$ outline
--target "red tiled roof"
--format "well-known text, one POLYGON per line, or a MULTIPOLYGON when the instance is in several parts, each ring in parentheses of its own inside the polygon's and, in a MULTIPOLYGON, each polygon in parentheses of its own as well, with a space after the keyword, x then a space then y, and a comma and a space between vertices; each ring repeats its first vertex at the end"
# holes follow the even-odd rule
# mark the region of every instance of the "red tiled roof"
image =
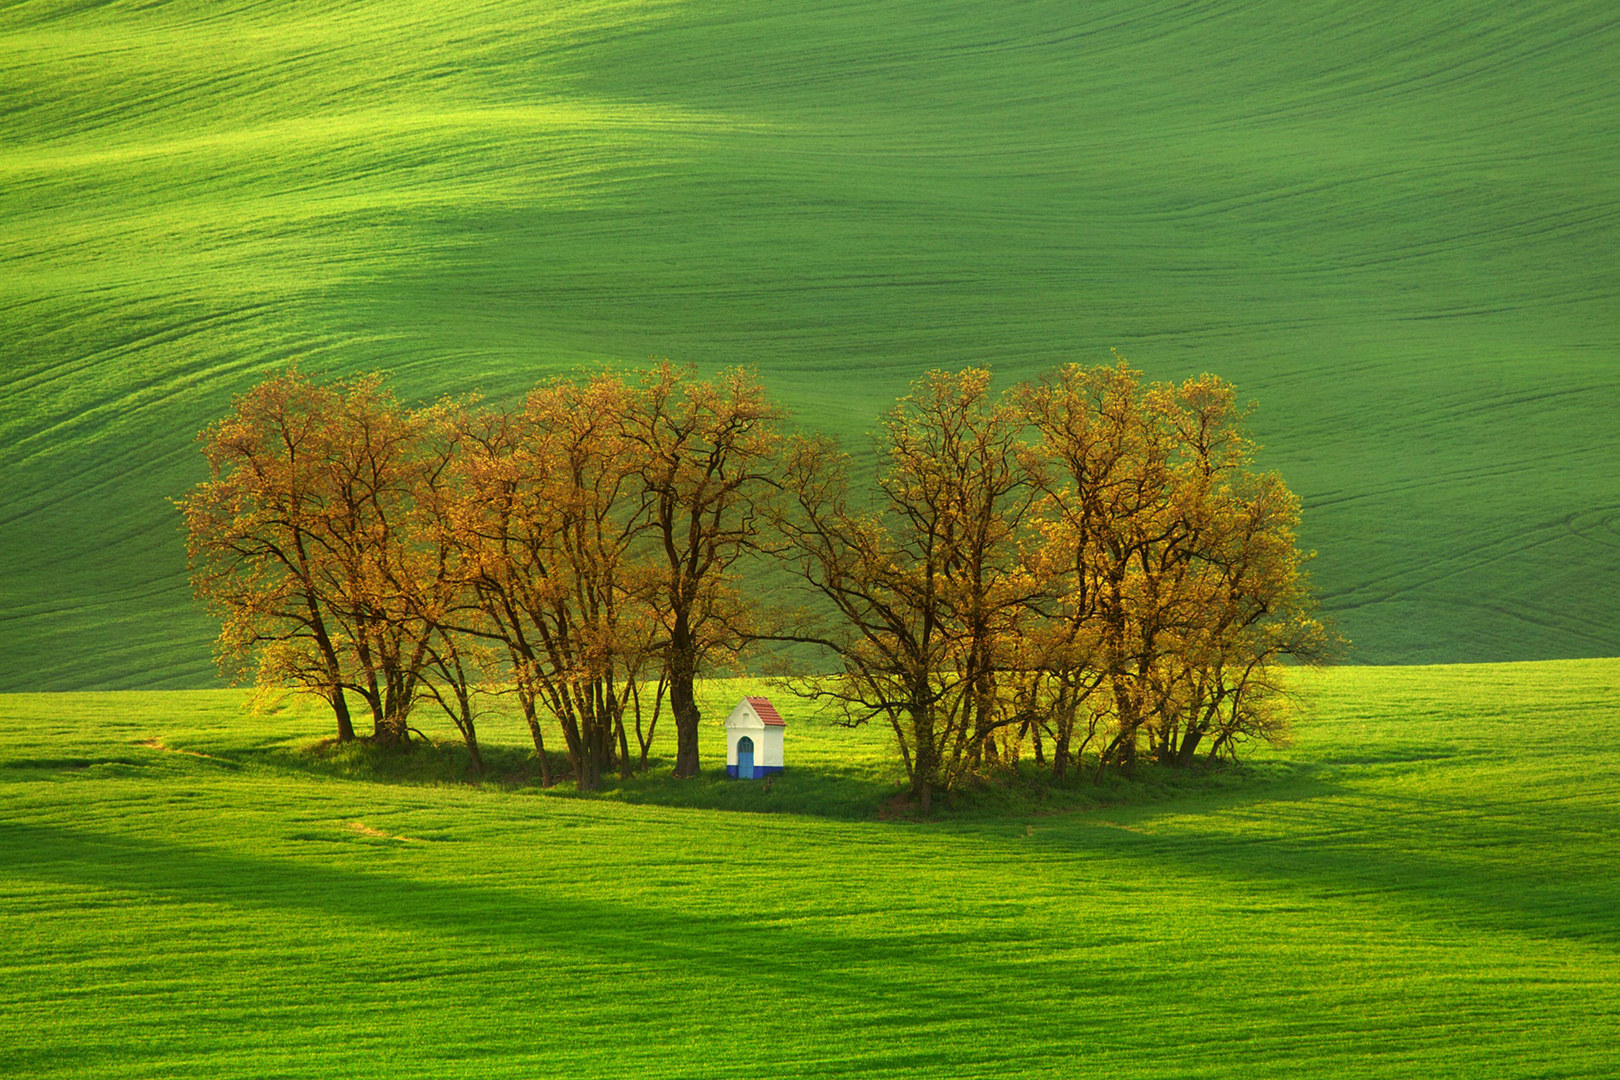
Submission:
POLYGON ((762 721, 769 726, 785 726, 785 722, 780 716, 770 701, 764 697, 747 697, 748 701, 762 721))

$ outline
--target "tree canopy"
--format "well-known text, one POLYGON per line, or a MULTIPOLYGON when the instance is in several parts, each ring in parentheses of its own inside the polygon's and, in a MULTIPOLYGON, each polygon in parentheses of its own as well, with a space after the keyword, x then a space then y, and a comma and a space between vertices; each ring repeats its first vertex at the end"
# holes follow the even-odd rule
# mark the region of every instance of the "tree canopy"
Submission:
POLYGON ((927 373, 880 423, 875 435, 876 482, 858 491, 852 456, 826 436, 790 432, 753 372, 734 368, 708 380, 664 362, 642 373, 601 372, 545 382, 512 406, 466 400, 402 407, 377 374, 320 382, 294 366, 254 387, 200 437, 211 475, 182 499, 194 589, 222 624, 216 654, 227 675, 307 690, 331 704, 340 741, 356 737, 348 702, 363 701, 377 742, 409 742, 413 709, 432 702, 453 722, 481 771, 476 718, 489 696, 512 695, 530 728, 543 782, 552 782, 544 731, 554 721, 579 788, 644 767, 666 696, 677 732, 676 776, 699 772, 696 679, 766 644, 808 643, 825 659, 794 685, 808 697, 833 703, 845 723, 887 722, 918 801, 1033 754, 1059 783, 1081 766, 1132 771, 1141 755, 1174 767, 1233 754, 1245 738, 1283 739, 1288 720, 1283 660, 1320 661, 1338 640, 1316 617, 1295 535, 1300 505, 1277 475, 1258 471, 1233 388, 1215 376, 1151 384, 1127 366, 1068 366, 998 394, 986 369, 927 373), (744 590, 744 573, 805 594, 799 611, 744 590))

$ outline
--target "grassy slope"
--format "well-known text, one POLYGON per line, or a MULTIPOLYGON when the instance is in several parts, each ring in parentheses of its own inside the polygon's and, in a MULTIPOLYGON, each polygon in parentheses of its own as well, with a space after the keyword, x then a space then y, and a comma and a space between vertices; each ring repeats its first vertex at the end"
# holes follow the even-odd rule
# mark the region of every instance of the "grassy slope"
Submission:
MULTIPOLYGON (((1250 784, 1181 799, 1060 815, 960 817, 927 824, 584 800, 529 791, 382 784, 293 768, 287 749, 324 732, 324 720, 298 710, 252 726, 227 692, 0 696, 0 1051, 0 1074, 24 1076, 699 1076, 1606 1077, 1613 1073, 1612 1019, 1620 1005, 1620 837, 1614 797, 1620 766, 1609 720, 1620 705, 1620 661, 1338 671, 1316 681, 1314 717, 1294 749, 1267 757, 1250 784)), ((867 785, 866 806, 886 783, 882 739, 830 730, 790 709, 789 762, 798 800, 867 785)), ((786 789, 729 783, 707 791, 766 807, 786 789)), ((522 745, 516 724, 488 733, 498 744, 522 745)))
POLYGON ((663 354, 707 364, 753 361, 807 422, 855 434, 921 369, 983 360, 1012 375, 1118 348, 1156 377, 1217 370, 1255 399, 1268 458, 1304 496, 1321 588, 1365 660, 1535 658, 1620 652, 1619 456, 1620 234, 1612 135, 1620 121, 1620 26, 1609 3, 1363 4, 1033 3, 515 3, 444 0, 371 6, 268 3, 91 4, 22 0, 0 10, 0 588, 0 688, 180 686, 208 681, 207 627, 189 605, 169 498, 200 474, 190 436, 256 376, 295 354, 332 369, 392 367, 408 396, 478 388, 502 396, 575 362, 663 354))

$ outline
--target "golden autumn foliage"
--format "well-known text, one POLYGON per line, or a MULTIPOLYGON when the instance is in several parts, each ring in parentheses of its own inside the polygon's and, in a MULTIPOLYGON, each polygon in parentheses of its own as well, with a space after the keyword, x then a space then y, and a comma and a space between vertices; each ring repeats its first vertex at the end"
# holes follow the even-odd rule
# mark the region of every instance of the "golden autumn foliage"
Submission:
POLYGON ((1317 661, 1337 640, 1316 617, 1295 539, 1300 504, 1275 474, 1259 472, 1232 388, 1214 376, 1148 385, 1129 366, 1067 367, 998 395, 986 369, 924 375, 878 427, 876 485, 854 492, 851 458, 827 437, 783 436, 784 415, 750 372, 732 369, 708 381, 666 362, 636 376, 605 372, 544 383, 511 407, 449 401, 416 410, 399 406, 375 374, 320 384, 293 367, 255 387, 201 437, 211 476, 182 499, 195 590, 222 622, 217 654, 230 675, 305 689, 332 703, 340 740, 354 737, 349 700, 364 701, 378 741, 408 741, 413 707, 432 701, 455 723, 480 770, 476 718, 484 695, 512 694, 523 709, 546 784, 545 721, 555 721, 578 788, 643 767, 667 696, 677 730, 676 776, 698 772, 695 679, 762 641, 818 646, 834 670, 798 682, 801 693, 834 703, 847 723, 887 722, 918 802, 1030 753, 1060 781, 1082 765, 1130 771, 1142 755, 1172 766, 1231 754, 1244 738, 1283 739, 1288 717, 1282 658, 1317 661), (792 616, 743 592, 740 573, 747 563, 787 573, 812 599, 792 616))
POLYGON ((1205 739, 1211 755, 1229 748, 1240 735, 1283 736, 1278 662, 1285 654, 1308 662, 1324 655, 1333 637, 1315 616, 1294 538, 1300 507, 1277 476, 1252 471, 1253 445, 1243 431, 1244 416, 1230 387, 1214 376, 1143 387, 1138 374, 1122 363, 1113 367, 1069 367, 1017 392, 1036 439, 1032 454, 1042 496, 1034 509, 1038 559, 1049 586, 1048 652, 1033 677, 1035 702, 1044 694, 1054 700, 1059 774, 1066 754, 1100 738, 1099 762, 1131 768, 1142 743, 1162 762, 1186 765, 1205 739))
POLYGON ((708 382, 665 363, 635 382, 607 373, 546 383, 511 409, 449 401, 419 411, 400 408, 375 375, 321 384, 293 368, 255 387, 201 436, 212 475, 183 499, 194 591, 222 621, 217 653, 227 674, 304 688, 332 703, 341 740, 355 737, 347 701, 356 694, 372 708, 374 740, 406 741, 413 707, 432 700, 454 721, 479 769, 475 702, 482 693, 514 693, 529 723, 544 781, 551 782, 541 719, 556 719, 579 788, 597 787, 606 771, 632 769, 631 730, 644 768, 664 696, 669 695, 682 749, 676 771, 695 775, 698 718, 692 684, 699 671, 736 657, 754 626, 733 580, 736 561, 754 547, 781 415, 751 374, 731 370, 708 382), (650 715, 642 714, 644 684, 649 683, 650 715))
POLYGON ((826 439, 801 438, 788 456, 783 483, 791 498, 780 523, 796 570, 834 614, 798 639, 819 642, 839 659, 836 676, 808 685, 806 693, 839 703, 848 722, 888 721, 916 796, 926 809, 932 791, 952 788, 964 775, 1018 758, 1031 743, 1038 762, 1049 752, 1058 781, 1090 751, 1098 767, 1132 769, 1142 748, 1163 763, 1189 765, 1201 746, 1212 759, 1248 735, 1277 740, 1286 731, 1280 658, 1318 659, 1334 640, 1314 614, 1294 537, 1299 505, 1277 477, 1252 471, 1252 448, 1231 388, 1213 376, 1147 387, 1124 363, 1111 367, 1070 367, 996 397, 986 370, 928 374, 903 399, 878 433, 879 481, 873 498, 858 501, 849 492, 850 460, 826 439))
POLYGON ((759 550, 775 486, 784 411, 769 400, 755 374, 741 369, 727 370, 711 381, 701 381, 664 361, 645 374, 636 388, 633 407, 622 412, 620 434, 635 470, 638 525, 650 536, 657 581, 650 609, 659 623, 663 672, 677 733, 676 776, 697 775, 699 710, 693 683, 699 672, 734 661, 741 649, 761 631, 760 605, 745 598, 738 587, 738 563, 759 550))
POLYGON ((634 398, 631 389, 616 376, 602 375, 581 383, 559 381, 535 389, 518 410, 490 409, 463 417, 457 431, 461 451, 452 465, 454 496, 447 503, 445 521, 457 571, 478 614, 468 621, 469 633, 500 644, 544 769, 545 749, 539 717, 542 711, 558 720, 580 789, 596 787, 606 770, 630 767, 622 717, 654 654, 654 627, 646 604, 653 581, 647 558, 635 549, 639 526, 631 493, 635 462, 622 434, 622 421, 634 398))
POLYGON ((837 677, 812 684, 808 692, 837 702, 852 722, 880 716, 890 723, 915 792, 923 803, 994 749, 993 736, 1015 720, 1002 690, 1038 585, 1020 557, 1033 490, 1019 460, 1021 424, 1009 405, 990 399, 988 371, 968 370, 956 375, 934 372, 920 381, 884 422, 879 439, 879 494, 875 506, 853 501, 848 488, 849 459, 824 439, 802 439, 789 454, 783 477, 790 498, 779 523, 795 569, 835 612, 818 635, 802 635, 833 650, 842 665, 837 677))
POLYGON ((358 694, 370 708, 377 737, 402 737, 417 688, 413 654, 422 648, 421 628, 406 612, 390 582, 406 572, 401 525, 409 501, 410 469, 421 420, 398 407, 374 375, 323 387, 294 368, 267 380, 239 399, 234 412, 201 434, 211 476, 182 499, 194 587, 223 621, 217 649, 222 668, 237 675, 253 668, 260 683, 289 682, 312 691, 334 704, 341 738, 353 738, 345 692, 358 694))

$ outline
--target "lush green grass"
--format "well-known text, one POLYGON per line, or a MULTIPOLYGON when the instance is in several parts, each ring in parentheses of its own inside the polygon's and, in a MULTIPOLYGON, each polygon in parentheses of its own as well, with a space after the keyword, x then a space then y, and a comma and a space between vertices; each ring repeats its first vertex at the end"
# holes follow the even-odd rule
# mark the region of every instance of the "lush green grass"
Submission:
MULTIPOLYGON (((323 718, 298 706, 255 721, 225 692, 17 695, 0 698, 0 1075, 14 1076, 757 1076, 1476 1077, 1613 1076, 1613 1018, 1620 1009, 1620 761, 1612 719, 1620 709, 1620 661, 1578 661, 1523 665, 1337 670, 1312 679, 1312 715, 1294 748, 1264 756, 1242 781, 1199 793, 1062 814, 958 813, 927 823, 832 815, 829 792, 879 800, 890 781, 877 734, 834 731, 790 709, 789 768, 777 786, 730 784, 734 806, 795 802, 812 813, 755 814, 509 787, 364 780, 294 752, 326 733, 323 718)), ((521 731, 490 721, 497 754, 517 755, 521 731)), ((697 784, 688 800, 720 802, 720 784, 697 784)))
POLYGON ((1610 655, 1620 650, 1616 392, 1620 387, 1620 201, 1612 135, 1620 123, 1620 24, 1609 1, 1242 4, 915 1, 889 3, 436 0, 375 5, 181 0, 152 4, 20 0, 0 8, 0 508, 0 688, 53 689, 207 685, 209 628, 188 602, 170 497, 200 476, 191 436, 250 382, 294 354, 333 370, 391 367, 408 397, 474 389, 511 395, 544 373, 595 359, 754 363, 807 423, 856 434, 924 368, 987 361, 1010 376, 1120 350, 1157 378, 1214 369, 1261 404, 1255 422, 1273 463, 1307 499, 1306 533, 1326 600, 1368 662, 1610 655))

